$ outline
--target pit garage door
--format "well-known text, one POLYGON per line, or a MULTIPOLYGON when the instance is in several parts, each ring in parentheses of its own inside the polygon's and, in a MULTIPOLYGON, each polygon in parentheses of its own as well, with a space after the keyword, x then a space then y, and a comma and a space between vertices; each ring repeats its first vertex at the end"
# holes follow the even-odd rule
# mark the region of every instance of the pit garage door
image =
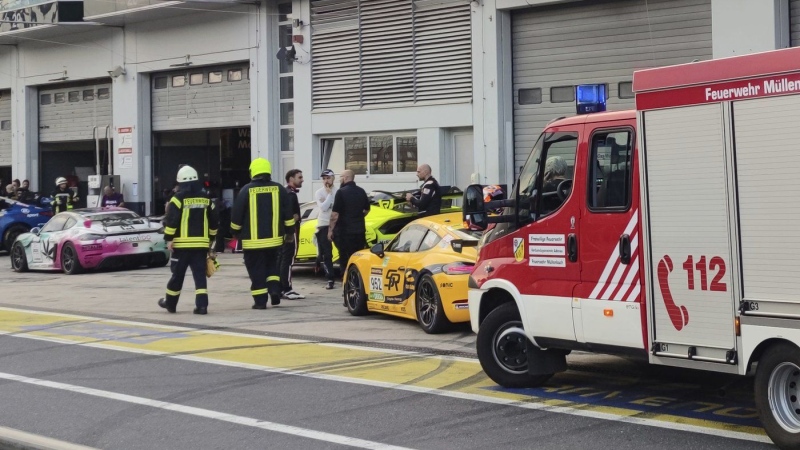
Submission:
POLYGON ((94 128, 99 127, 102 138, 106 126, 112 127, 112 109, 111 84, 104 82, 77 84, 59 86, 39 89, 39 139, 40 143, 53 142, 64 142, 94 140, 94 128))
POLYGON ((10 90, 0 90, 0 166, 11 166, 11 137, 12 133, 11 128, 11 97, 10 90))
POLYGON ((152 131, 191 130, 250 126, 250 85, 248 63, 244 62, 220 67, 183 69, 166 73, 153 74, 152 79, 152 131))
POLYGON ((790 41, 792 47, 800 46, 800 0, 790 0, 790 41))
POLYGON ((712 59, 711 0, 633 0, 615 1, 585 0, 558 6, 521 9, 512 12, 512 37, 515 161, 516 171, 523 164, 543 127, 552 119, 575 114, 574 85, 607 83, 608 110, 623 110, 635 106, 631 89, 632 72, 637 69, 712 59))

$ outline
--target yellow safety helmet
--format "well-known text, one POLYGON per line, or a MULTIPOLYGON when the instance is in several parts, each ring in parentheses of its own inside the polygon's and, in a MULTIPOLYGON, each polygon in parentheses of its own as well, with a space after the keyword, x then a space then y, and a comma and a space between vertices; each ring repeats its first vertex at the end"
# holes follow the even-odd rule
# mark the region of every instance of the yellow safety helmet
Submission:
POLYGON ((263 158, 255 158, 251 163, 249 168, 251 179, 258 175, 265 174, 271 174, 271 164, 267 159, 263 158))

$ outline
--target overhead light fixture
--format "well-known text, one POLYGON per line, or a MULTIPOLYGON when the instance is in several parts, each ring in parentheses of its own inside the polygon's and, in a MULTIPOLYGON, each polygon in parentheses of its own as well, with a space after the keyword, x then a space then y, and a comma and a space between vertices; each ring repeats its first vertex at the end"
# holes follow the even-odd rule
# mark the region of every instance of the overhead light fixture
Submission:
POLYGON ((114 78, 118 78, 119 76, 124 75, 126 74, 126 70, 122 67, 120 66, 116 66, 115 68, 109 71, 108 72, 110 77, 114 78))
POLYGON ((68 71, 64 70, 63 74, 64 75, 58 78, 50 79, 48 80, 49 82, 64 81, 68 79, 67 72, 68 71))
POLYGON ((168 67, 187 67, 192 65, 192 63, 190 60, 190 55, 187 54, 185 57, 185 62, 181 63, 172 64, 168 67))

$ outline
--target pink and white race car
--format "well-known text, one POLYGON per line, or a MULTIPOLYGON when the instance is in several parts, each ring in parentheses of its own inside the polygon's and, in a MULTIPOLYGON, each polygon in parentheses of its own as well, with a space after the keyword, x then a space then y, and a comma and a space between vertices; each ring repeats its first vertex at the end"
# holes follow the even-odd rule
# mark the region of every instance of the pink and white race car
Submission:
POLYGON ((134 268, 142 266, 157 267, 166 265, 170 260, 161 226, 126 209, 113 207, 78 209, 59 213, 49 220, 41 229, 35 228, 18 236, 11 248, 11 258, 12 268, 19 273, 29 270, 61 270, 66 274, 76 274, 88 269, 111 268, 134 268))

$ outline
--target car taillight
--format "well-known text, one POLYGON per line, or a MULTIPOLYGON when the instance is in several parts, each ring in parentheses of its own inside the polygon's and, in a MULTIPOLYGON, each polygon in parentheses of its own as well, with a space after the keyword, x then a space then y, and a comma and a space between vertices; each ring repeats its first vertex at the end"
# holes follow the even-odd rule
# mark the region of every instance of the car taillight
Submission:
POLYGON ((105 239, 106 235, 92 234, 85 234, 87 235, 83 235, 80 239, 83 241, 88 241, 101 240, 105 239))
POLYGON ((446 264, 442 269, 445 274, 451 275, 470 274, 474 267, 474 263, 459 262, 446 264))

